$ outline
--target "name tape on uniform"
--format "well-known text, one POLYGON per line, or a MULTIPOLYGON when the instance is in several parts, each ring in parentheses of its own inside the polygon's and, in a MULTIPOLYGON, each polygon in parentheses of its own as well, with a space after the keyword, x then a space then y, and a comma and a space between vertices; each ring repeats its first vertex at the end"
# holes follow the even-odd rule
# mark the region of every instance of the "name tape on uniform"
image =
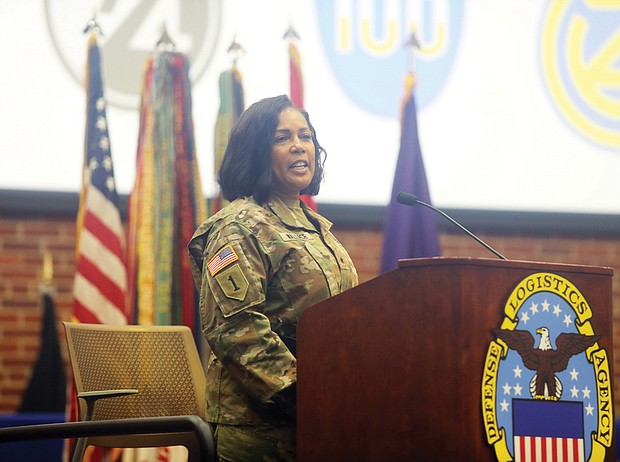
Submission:
POLYGON ((278 234, 283 241, 290 241, 301 240, 306 241, 304 240, 309 240, 309 236, 305 233, 290 233, 283 232, 278 234))

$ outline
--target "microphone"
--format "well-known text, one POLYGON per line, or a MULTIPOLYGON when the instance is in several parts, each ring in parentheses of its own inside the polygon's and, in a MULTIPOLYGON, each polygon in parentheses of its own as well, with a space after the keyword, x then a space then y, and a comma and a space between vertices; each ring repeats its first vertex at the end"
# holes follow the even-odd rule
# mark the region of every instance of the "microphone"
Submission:
POLYGON ((491 247, 451 217, 439 209, 427 203, 420 200, 413 194, 405 192, 399 192, 397 196, 397 202, 404 205, 413 206, 419 204, 432 210, 438 213, 455 225, 486 248, 500 259, 505 260, 507 258, 491 247))

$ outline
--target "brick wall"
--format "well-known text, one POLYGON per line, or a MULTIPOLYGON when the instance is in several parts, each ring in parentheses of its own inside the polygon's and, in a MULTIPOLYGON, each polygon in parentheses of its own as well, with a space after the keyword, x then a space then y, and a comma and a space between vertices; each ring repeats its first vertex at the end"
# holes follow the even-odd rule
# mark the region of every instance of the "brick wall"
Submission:
MULTIPOLYGON (((36 217, 0 218, 0 413, 14 412, 19 404, 38 350, 41 308, 39 288, 42 272, 44 251, 50 251, 54 260, 54 282, 56 289, 57 316, 60 321, 69 319, 71 308, 71 291, 75 257, 75 222, 70 218, 36 217)), ((489 234, 481 234, 483 239, 510 259, 567 263, 599 266, 620 267, 620 238, 594 238, 546 236, 528 234, 528 236, 489 234)), ((362 282, 377 276, 382 242, 381 231, 373 228, 364 229, 335 228, 335 233, 350 253, 356 265, 362 282)), ((467 236, 445 232, 440 236, 444 256, 490 257, 489 252, 467 236)), ((620 321, 620 286, 617 273, 614 277, 613 301, 614 311, 614 337, 617 338, 620 321)), ((618 364, 620 341, 616 341, 614 366, 616 373, 616 410, 620 401, 618 392, 620 368, 618 364)))
POLYGON ((43 255, 47 250, 53 255, 55 296, 58 320, 69 320, 71 309, 71 291, 73 278, 75 255, 75 224, 73 220, 63 219, 38 218, 36 219, 0 219, 0 412, 14 412, 21 402, 21 396, 26 385, 39 347, 42 308, 40 290, 43 268, 43 255))

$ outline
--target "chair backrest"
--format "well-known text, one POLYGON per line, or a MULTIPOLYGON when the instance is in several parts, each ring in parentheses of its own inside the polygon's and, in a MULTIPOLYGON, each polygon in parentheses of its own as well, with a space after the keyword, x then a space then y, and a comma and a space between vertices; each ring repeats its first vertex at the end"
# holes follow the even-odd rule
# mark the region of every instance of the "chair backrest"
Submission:
MULTIPOLYGON (((116 326, 65 322, 68 349, 77 393, 118 389, 137 389, 137 394, 99 400, 96 404, 92 420, 101 420, 144 417, 187 415, 197 415, 205 419, 206 401, 206 381, 203 367, 190 329, 184 326, 116 326)), ((78 399, 81 420, 86 412, 85 403, 78 399)))

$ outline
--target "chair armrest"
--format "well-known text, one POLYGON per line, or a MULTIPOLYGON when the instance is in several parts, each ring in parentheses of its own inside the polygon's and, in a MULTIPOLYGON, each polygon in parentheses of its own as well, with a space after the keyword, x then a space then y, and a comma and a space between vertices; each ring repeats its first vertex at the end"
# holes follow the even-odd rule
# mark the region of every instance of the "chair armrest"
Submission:
POLYGON ((206 421, 195 415, 188 416, 174 416, 88 421, 33 425, 4 428, 0 429, 0 443, 41 439, 76 438, 116 435, 126 435, 140 433, 150 434, 163 433, 192 432, 197 438, 201 460, 210 461, 215 461, 215 445, 211 428, 206 421))
POLYGON ((83 392, 78 393, 77 397, 85 400, 87 405, 87 411, 84 420, 88 421, 92 420, 95 405, 97 400, 101 399, 118 397, 133 394, 137 394, 139 390, 131 389, 117 389, 115 390, 107 390, 83 392))
POLYGON ((137 394, 139 391, 135 389, 118 389, 114 390, 105 390, 97 391, 81 392, 77 394, 77 398, 90 399, 95 399, 116 397, 129 395, 132 394, 137 394))

